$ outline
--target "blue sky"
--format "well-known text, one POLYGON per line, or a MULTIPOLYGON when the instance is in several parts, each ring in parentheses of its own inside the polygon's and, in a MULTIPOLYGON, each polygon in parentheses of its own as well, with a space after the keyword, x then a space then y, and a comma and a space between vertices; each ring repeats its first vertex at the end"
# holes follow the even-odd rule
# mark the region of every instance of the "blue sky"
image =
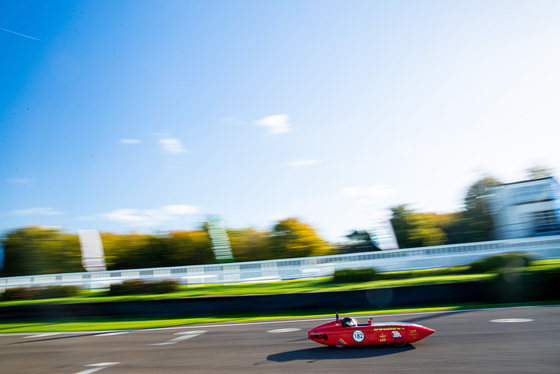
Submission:
POLYGON ((467 188, 486 171, 506 182, 523 179, 525 169, 538 163, 560 172, 560 1, 156 1, 0 1, 0 232, 34 224, 59 227, 71 233, 83 228, 114 232, 153 232, 197 228, 207 214, 218 214, 229 227, 267 229, 282 217, 295 216, 316 228, 327 239, 337 241, 350 230, 370 227, 372 215, 396 204, 408 204, 421 211, 450 212, 459 210, 467 188))

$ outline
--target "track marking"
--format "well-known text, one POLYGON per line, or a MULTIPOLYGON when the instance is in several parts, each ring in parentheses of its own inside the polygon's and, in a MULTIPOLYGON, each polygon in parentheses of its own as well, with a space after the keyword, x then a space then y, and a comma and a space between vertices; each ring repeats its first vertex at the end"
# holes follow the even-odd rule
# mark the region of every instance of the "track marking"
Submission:
POLYGON ((490 322, 501 323, 519 323, 530 322, 534 321, 533 319, 515 318, 508 318, 504 319, 498 319, 490 320, 490 322))
POLYGON ((173 335, 178 335, 193 334, 200 335, 205 333, 208 332, 204 330, 201 330, 197 331, 192 331, 178 332, 173 335))
POLYGON ((119 362, 103 362, 105 363, 100 363, 84 365, 84 366, 93 367, 93 368, 81 371, 75 374, 90 374, 108 367, 114 365, 121 363, 119 362))
POLYGON ((296 328, 286 328, 282 329, 278 329, 266 331, 269 333, 286 333, 299 331, 302 329, 296 328))
POLYGON ((93 336, 99 337, 108 336, 112 336, 126 334, 130 333, 127 331, 123 331, 125 332, 117 332, 101 333, 93 336))
POLYGON ((23 338, 29 339, 40 338, 50 336, 58 335, 61 333, 45 333, 41 334, 28 336, 26 336, 23 338))
POLYGON ((175 344, 181 341, 196 337, 206 332, 207 331, 192 331, 190 332, 184 332, 174 334, 179 336, 166 342, 150 344, 154 346, 167 345, 175 344))

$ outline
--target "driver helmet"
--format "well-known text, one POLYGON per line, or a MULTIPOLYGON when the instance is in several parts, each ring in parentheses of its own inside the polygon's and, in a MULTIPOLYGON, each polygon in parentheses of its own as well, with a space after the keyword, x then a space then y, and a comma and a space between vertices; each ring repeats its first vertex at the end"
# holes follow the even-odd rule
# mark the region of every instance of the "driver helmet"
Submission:
POLYGON ((357 326, 356 320, 352 318, 348 317, 346 317, 342 319, 342 326, 345 327, 353 327, 357 326))

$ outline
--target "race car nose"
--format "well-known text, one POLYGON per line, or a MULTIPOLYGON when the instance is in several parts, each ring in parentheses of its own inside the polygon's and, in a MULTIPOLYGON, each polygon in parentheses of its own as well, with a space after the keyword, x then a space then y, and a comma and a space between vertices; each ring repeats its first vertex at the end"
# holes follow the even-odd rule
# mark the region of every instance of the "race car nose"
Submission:
POLYGON ((430 328, 424 327, 421 330, 420 328, 419 334, 421 338, 422 339, 436 332, 435 331, 435 330, 430 328))
POLYGON ((423 339, 432 334, 436 331, 432 329, 427 327, 416 325, 415 328, 410 330, 410 343, 416 342, 423 339))

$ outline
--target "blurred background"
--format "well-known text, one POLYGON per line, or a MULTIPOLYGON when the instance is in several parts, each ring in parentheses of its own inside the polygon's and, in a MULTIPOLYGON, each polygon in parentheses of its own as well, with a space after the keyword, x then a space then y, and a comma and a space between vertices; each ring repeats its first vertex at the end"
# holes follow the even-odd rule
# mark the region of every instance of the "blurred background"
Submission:
POLYGON ((3 276, 83 271, 78 230, 93 229, 101 232, 107 269, 114 269, 218 263, 212 246, 227 234, 233 261, 245 261, 310 256, 537 236, 559 233, 558 186, 554 178, 559 175, 560 26, 558 18, 560 3, 553 1, 432 1, 414 2, 348 1, 174 1, 66 2, 4 1, 0 4, 0 83, 0 229, 5 256, 3 276), (211 234, 213 214, 218 216, 214 238, 211 234))

